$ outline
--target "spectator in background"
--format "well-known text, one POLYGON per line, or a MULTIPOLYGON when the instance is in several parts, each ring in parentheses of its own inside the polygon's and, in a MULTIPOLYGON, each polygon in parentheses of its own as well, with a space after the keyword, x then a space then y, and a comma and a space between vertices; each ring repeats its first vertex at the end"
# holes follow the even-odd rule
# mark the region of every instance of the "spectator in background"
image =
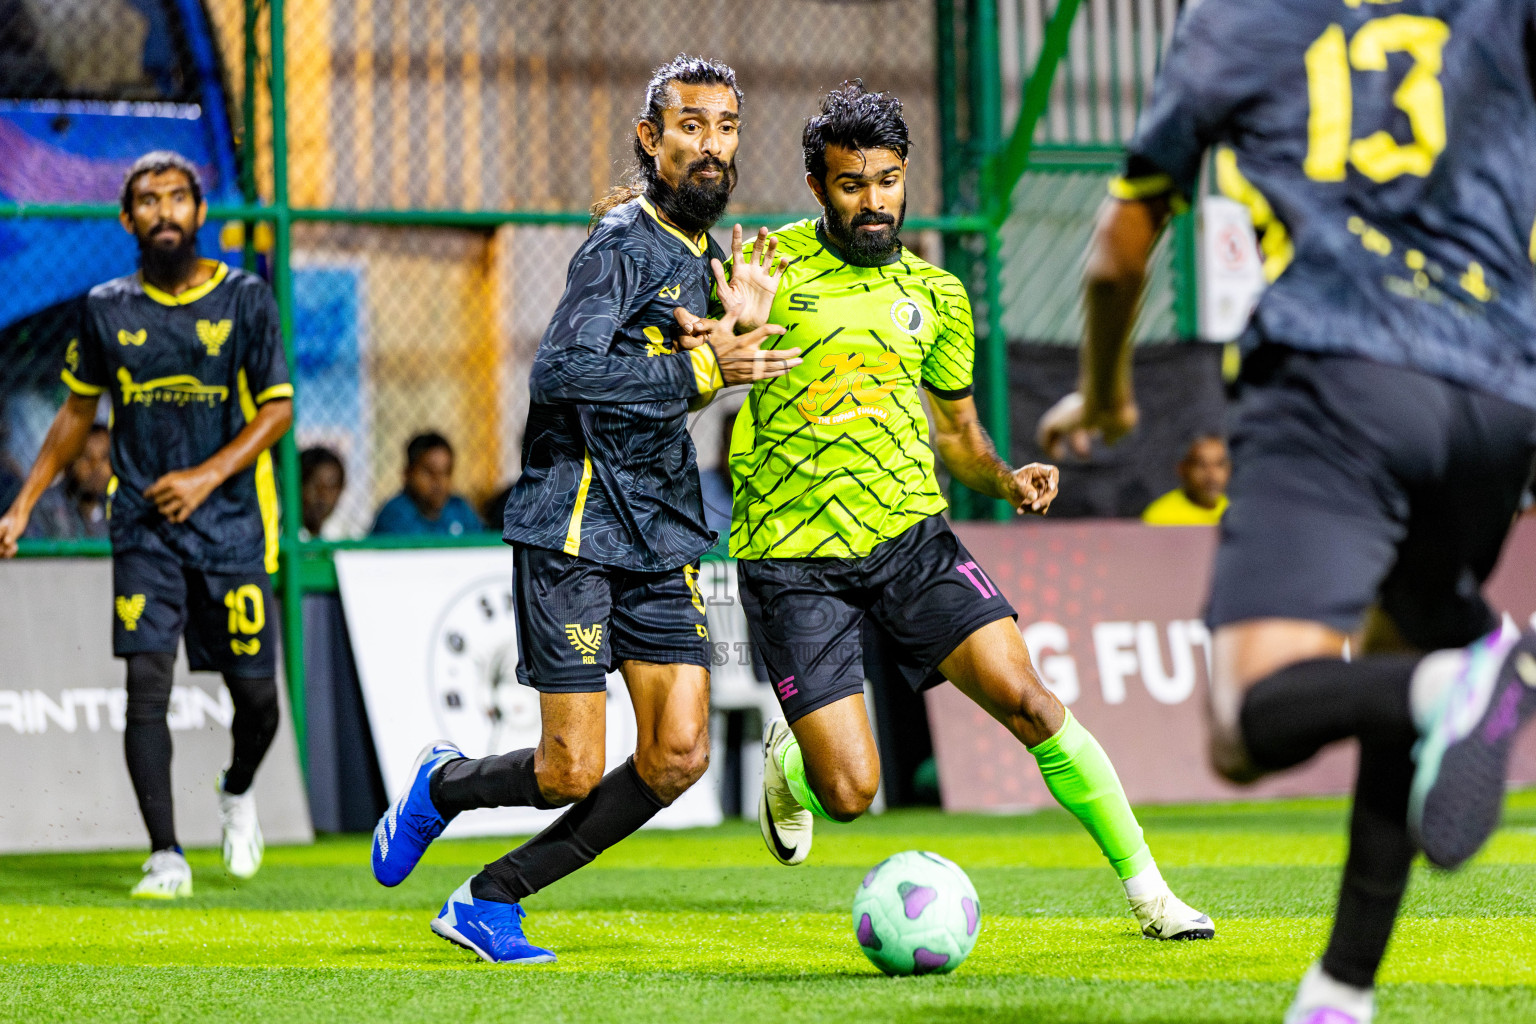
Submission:
POLYGON ((1196 438, 1191 442, 1177 468, 1181 486, 1156 499, 1142 512, 1142 520, 1150 525, 1167 526, 1212 525, 1218 524, 1229 503, 1225 493, 1231 474, 1231 465, 1225 441, 1220 436, 1206 435, 1196 438))
POLYGON ((43 493, 34 509, 26 536, 30 538, 63 539, 107 538, 108 534, 106 499, 113 472, 110 460, 110 433, 105 425, 97 424, 90 427, 82 454, 67 467, 61 480, 43 493))
POLYGON ((316 539, 321 537, 324 524, 334 512, 346 485, 345 468, 339 456, 331 449, 321 446, 313 446, 300 452, 302 539, 316 539))
POLYGON ((403 491, 390 499, 380 508, 371 531, 373 535, 443 535, 454 536, 481 531, 485 528, 469 503, 461 496, 451 493, 454 453, 447 439, 433 431, 414 436, 407 444, 403 491))

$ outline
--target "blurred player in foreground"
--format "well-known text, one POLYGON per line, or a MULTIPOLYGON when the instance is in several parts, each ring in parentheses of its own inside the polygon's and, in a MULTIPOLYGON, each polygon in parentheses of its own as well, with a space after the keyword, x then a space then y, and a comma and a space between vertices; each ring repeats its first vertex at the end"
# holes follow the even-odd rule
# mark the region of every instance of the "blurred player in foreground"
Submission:
POLYGON ((1154 938, 1211 938, 1211 919, 1183 904, 1163 882, 1109 759, 1091 735, 1038 680, 1009 604, 946 523, 919 388, 927 390, 936 450, 956 479, 1025 513, 1045 514, 1057 490, 1057 470, 1039 463, 1013 469, 1000 460, 980 423, 972 396, 974 337, 968 298, 958 279, 918 258, 900 244, 909 141, 899 99, 853 82, 831 92, 804 131, 806 181, 825 214, 781 229, 744 253, 735 237, 731 283, 717 270, 719 295, 740 328, 761 322, 780 323, 806 360, 782 380, 756 384, 735 423, 731 456, 734 492, 731 540, 753 643, 770 671, 785 718, 767 723, 760 822, 765 842, 778 861, 799 865, 810 853, 814 817, 849 822, 867 810, 879 786, 879 762, 864 705, 861 631, 876 627, 909 686, 921 690, 949 680, 1027 745, 1054 796, 1091 834, 1117 873, 1144 934, 1154 938))
POLYGON ((520 682, 539 690, 543 734, 538 747, 471 761, 449 743, 430 745, 419 757, 410 784, 376 828, 372 867, 381 884, 399 884, 450 819, 466 809, 495 806, 572 807, 549 828, 471 878, 449 897, 431 928, 491 962, 537 963, 556 959, 523 937, 521 900, 592 861, 599 853, 633 833, 701 777, 707 764, 710 647, 697 579, 698 559, 716 538, 705 524, 697 465, 685 418, 723 386, 779 376, 798 363, 795 351, 759 352, 759 342, 782 330, 768 325, 737 337, 729 320, 680 348, 678 319, 694 320, 707 310, 712 257, 723 255, 705 232, 723 213, 735 183, 741 96, 730 67, 682 55, 655 72, 636 126, 635 148, 642 185, 618 188, 594 208, 594 229, 571 262, 565 291, 535 357, 521 475, 506 505, 504 538, 514 546, 520 682), (638 736, 636 754, 605 777, 606 672, 616 666, 623 675, 634 706, 638 736))
POLYGON ((175 153, 155 152, 142 157, 129 170, 121 194, 121 223, 139 241, 141 272, 101 284, 89 292, 80 337, 69 345, 62 379, 72 393, 60 409, 20 494, 0 522, 0 556, 13 556, 36 501, 59 471, 82 453, 103 392, 112 402, 110 531, 113 553, 113 650, 127 662, 126 759, 153 851, 133 897, 167 899, 192 895, 192 875, 176 840, 170 771, 172 747, 167 721, 176 648, 184 633, 192 669, 221 671, 235 706, 232 761, 217 781, 226 868, 237 877, 249 878, 259 869, 264 847, 249 786, 278 726, 279 706, 275 675, 278 640, 269 574, 277 570, 277 502, 269 449, 292 423, 292 394, 273 294, 260 278, 197 255, 196 235, 207 214, 197 170, 175 153))
POLYGON ((1536 455, 1536 308, 1529 248, 1536 205, 1535 5, 1528 0, 1406 0, 1386 6, 1300 0, 1284 7, 1210 0, 1185 12, 1145 114, 1095 229, 1086 270, 1086 335, 1080 388, 1041 419, 1042 444, 1086 451, 1090 431, 1112 443, 1136 426, 1128 337, 1153 242, 1171 213, 1194 193, 1205 151, 1214 146, 1218 184, 1251 208, 1271 282, 1247 330, 1241 395, 1229 423, 1235 467, 1207 613, 1214 636, 1210 755, 1217 771, 1236 782, 1295 766, 1332 741, 1357 736, 1362 752, 1333 938, 1284 1017, 1288 1024, 1365 1024, 1373 1015, 1373 986, 1417 848, 1439 867, 1455 867, 1476 852, 1498 823, 1510 746, 1519 727, 1536 709, 1536 644, 1499 622, 1479 593, 1502 547, 1536 455), (1347 637, 1365 624, 1366 650, 1455 650, 1339 660, 1347 637))

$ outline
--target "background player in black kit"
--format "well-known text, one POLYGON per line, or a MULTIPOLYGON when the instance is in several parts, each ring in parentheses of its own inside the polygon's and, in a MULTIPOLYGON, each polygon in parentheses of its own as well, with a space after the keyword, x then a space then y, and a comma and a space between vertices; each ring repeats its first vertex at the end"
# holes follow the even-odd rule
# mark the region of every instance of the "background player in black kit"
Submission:
POLYGON ((1362 1024, 1373 1016, 1373 984, 1418 847, 1437 865, 1452 868, 1476 852, 1498 822, 1512 737, 1536 709, 1536 644, 1499 623, 1479 592, 1498 556, 1536 455, 1536 298, 1533 294, 1531 225, 1536 216, 1536 5, 1528 0, 1415 0, 1365 5, 1337 0, 1209 0, 1186 12, 1090 247, 1086 280, 1087 331, 1080 388, 1041 420, 1042 442, 1086 450, 1090 430, 1113 442, 1136 425, 1127 341, 1151 246, 1173 206, 1193 195, 1206 149, 1214 147, 1217 184, 1251 209, 1271 282, 1246 332, 1242 393, 1230 420, 1234 472, 1207 614, 1214 636, 1210 748, 1215 769, 1236 782, 1297 765, 1331 741, 1357 736, 1361 757, 1335 928, 1324 956, 1305 976, 1286 1022, 1362 1024), (1339 661, 1347 636, 1364 625, 1366 650, 1401 652, 1339 661))
POLYGON ((449 897, 431 928, 491 962, 542 963, 556 958, 522 936, 520 900, 572 872, 640 827, 701 777, 707 764, 709 645, 696 565, 716 537, 705 524, 697 465, 685 418, 723 386, 779 376, 798 363, 798 349, 759 352, 759 342, 783 329, 767 325, 737 337, 732 316, 715 323, 703 344, 681 343, 679 325, 705 315, 712 281, 710 261, 724 255, 705 232, 722 214, 735 183, 741 95, 730 67, 681 55, 654 73, 636 129, 635 149, 642 184, 619 188, 594 207, 594 229, 570 263, 566 288, 538 349, 529 384, 532 401, 523 443, 523 471, 506 503, 504 539, 514 547, 520 682, 540 690, 542 737, 538 747, 471 761, 449 743, 430 744, 418 758, 410 785, 377 825, 373 849, 373 873, 386 886, 400 883, 454 814, 484 806, 573 807, 542 833, 472 877, 449 897), (621 670, 635 708, 638 739, 636 755, 604 777, 606 672, 621 670))
POLYGON ((69 344, 62 378, 72 393, 57 415, 23 489, 0 522, 0 556, 13 556, 35 502, 61 469, 79 456, 103 393, 109 393, 113 411, 111 458, 115 476, 109 508, 113 561, 113 653, 127 661, 126 758, 153 852, 133 896, 165 899, 192 895, 191 873, 176 841, 170 776, 171 740, 166 721, 176 647, 184 634, 192 669, 221 671, 235 704, 232 761, 218 782, 225 866, 238 877, 251 877, 260 866, 263 844, 249 787, 278 725, 276 611, 268 574, 276 570, 277 504, 269 449, 292 423, 292 389, 284 356, 277 309, 269 287, 257 277, 197 255, 196 236, 207 213, 196 168, 177 153, 155 152, 138 159, 123 182, 121 222, 141 246, 141 271, 91 289, 79 338, 69 344))

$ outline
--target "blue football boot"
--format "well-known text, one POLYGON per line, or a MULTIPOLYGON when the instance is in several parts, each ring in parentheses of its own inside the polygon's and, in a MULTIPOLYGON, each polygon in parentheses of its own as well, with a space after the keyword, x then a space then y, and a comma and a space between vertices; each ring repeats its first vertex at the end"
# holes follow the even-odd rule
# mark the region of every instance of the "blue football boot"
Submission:
POLYGON ((557 958, 553 952, 533 945, 523 935, 521 919, 527 915, 520 904, 476 899, 471 892, 471 880, 466 880, 446 901, 438 917, 431 922, 432 931, 446 940, 473 952, 489 963, 529 964, 554 962, 557 958))
POLYGON ((396 886, 410 874, 431 842, 440 835, 447 823, 432 803, 429 791, 429 780, 434 771, 447 761, 466 757, 460 749, 448 741, 439 741, 425 747, 416 759, 407 788, 381 818, 376 826, 372 846, 372 870, 377 881, 386 886, 396 886))

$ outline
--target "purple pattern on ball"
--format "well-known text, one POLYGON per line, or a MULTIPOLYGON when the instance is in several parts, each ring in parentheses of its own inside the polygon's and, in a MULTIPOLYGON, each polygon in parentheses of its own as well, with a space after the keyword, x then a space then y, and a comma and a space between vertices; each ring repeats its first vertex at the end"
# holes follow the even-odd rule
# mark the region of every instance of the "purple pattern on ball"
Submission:
POLYGON ((914 974, 921 975, 941 969, 946 965, 949 959, 948 954, 933 952, 919 946, 913 953, 914 965, 914 974))
POLYGON ((1305 1021, 1304 1024, 1359 1024, 1356 1018, 1344 1012, 1330 1008, 1324 1008, 1313 1012, 1305 1021))
POLYGON ((937 890, 931 887, 904 883, 898 888, 902 898, 906 917, 910 920, 916 920, 927 906, 937 899, 937 890))
POLYGON ((857 938, 861 946, 878 951, 882 949, 883 944, 874 931, 870 915, 865 912, 861 917, 856 933, 857 938))
POLYGON ((863 888, 867 889, 872 885, 879 870, 884 862, 871 868, 864 878, 861 884, 863 888))
POLYGON ((963 897, 961 902, 967 920, 967 936, 975 936, 979 923, 979 910, 975 901, 968 897, 963 897))

